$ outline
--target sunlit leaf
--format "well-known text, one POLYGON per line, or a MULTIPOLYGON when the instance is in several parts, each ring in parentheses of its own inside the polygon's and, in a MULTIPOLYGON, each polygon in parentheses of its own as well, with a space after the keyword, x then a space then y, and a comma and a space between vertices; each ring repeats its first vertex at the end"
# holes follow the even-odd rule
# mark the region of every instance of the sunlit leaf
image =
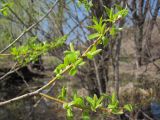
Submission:
POLYGON ((95 33, 93 34, 92 34, 88 36, 88 40, 91 40, 96 38, 100 36, 100 34, 99 33, 95 33))
POLYGON ((126 104, 125 106, 124 104, 124 109, 130 112, 134 109, 133 108, 131 104, 126 104))

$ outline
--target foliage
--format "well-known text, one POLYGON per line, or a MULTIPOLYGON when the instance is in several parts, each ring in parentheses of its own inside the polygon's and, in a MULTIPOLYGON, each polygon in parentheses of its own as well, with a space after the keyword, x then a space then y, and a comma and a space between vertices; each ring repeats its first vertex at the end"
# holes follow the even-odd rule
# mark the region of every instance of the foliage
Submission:
MULTIPOLYGON (((123 114, 124 112, 124 110, 131 112, 133 109, 131 104, 127 104, 123 106, 125 107, 119 107, 119 103, 116 97, 115 93, 114 92, 111 96, 104 94, 102 95, 98 98, 96 94, 95 93, 93 97, 87 96, 84 98, 80 96, 78 96, 76 92, 73 95, 73 97, 71 102, 67 102, 65 101, 63 105, 63 108, 66 109, 67 113, 67 117, 71 119, 72 117, 73 119, 73 107, 76 107, 83 110, 82 114, 82 118, 85 120, 90 118, 89 113, 91 111, 93 112, 100 111, 104 112, 105 110, 108 111, 109 114, 123 114), (109 100, 109 102, 107 106, 107 107, 109 109, 103 108, 103 103, 108 100, 109 100)), ((67 99, 66 95, 65 97, 61 98, 61 100, 67 100, 67 99)), ((61 92, 60 95, 61 96, 64 91, 64 87, 63 87, 61 92)), ((67 92, 65 88, 65 93, 67 92)))
POLYGON ((2 0, 0 11, 0 14, 1 12, 3 16, 8 16, 9 10, 8 6, 9 7, 12 7, 13 6, 13 2, 5 2, 2 0))
POLYGON ((74 76, 77 72, 78 66, 84 65, 85 63, 82 58, 79 58, 80 54, 80 52, 81 51, 77 50, 78 51, 74 50, 74 48, 72 43, 70 43, 70 51, 64 51, 65 56, 64 58, 64 62, 62 64, 58 65, 54 71, 55 74, 56 72, 56 75, 60 77, 64 69, 68 66, 72 64, 72 66, 69 72, 70 75, 74 76))
POLYGON ((28 39, 29 42, 25 45, 23 45, 17 48, 18 47, 14 47, 11 49, 11 53, 13 56, 14 60, 16 60, 19 64, 23 66, 26 65, 31 62, 38 60, 38 57, 43 54, 44 54, 48 51, 55 48, 60 46, 64 44, 64 43, 67 38, 67 36, 62 36, 64 37, 59 38, 54 41, 50 43, 36 43, 36 41, 37 37, 32 37, 28 39))

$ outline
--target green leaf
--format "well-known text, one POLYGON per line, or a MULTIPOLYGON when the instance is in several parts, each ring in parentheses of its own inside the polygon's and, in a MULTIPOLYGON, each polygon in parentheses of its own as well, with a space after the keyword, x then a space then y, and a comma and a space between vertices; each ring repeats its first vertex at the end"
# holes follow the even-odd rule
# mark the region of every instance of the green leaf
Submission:
POLYGON ((71 107, 67 109, 67 118, 69 119, 73 118, 73 112, 71 108, 71 107))
POLYGON ((93 56, 91 52, 88 52, 86 55, 88 59, 92 60, 93 58, 93 56))
POLYGON ((87 102, 91 104, 92 106, 94 103, 94 102, 92 98, 88 96, 86 98, 87 102))
POLYGON ((97 103, 98 99, 96 94, 94 94, 93 98, 92 98, 88 96, 86 98, 87 101, 90 105, 92 111, 96 112, 96 109, 102 105, 97 103))
POLYGON ((88 40, 94 39, 100 36, 100 34, 99 33, 96 33, 92 34, 88 36, 88 40))
POLYGON ((76 98, 75 98, 73 102, 75 106, 76 105, 83 107, 84 105, 84 103, 83 98, 79 97, 78 97, 76 98))
POLYGON ((96 17, 95 18, 94 16, 92 20, 94 24, 92 26, 88 26, 88 27, 93 29, 96 30, 97 33, 92 34, 88 36, 88 39, 95 39, 95 38, 103 36, 105 32, 106 24, 101 16, 100 20, 99 21, 96 17))
POLYGON ((61 79, 62 78, 61 74, 56 74, 57 79, 61 79))
POLYGON ((79 65, 79 66, 83 66, 86 62, 81 62, 79 65))
POLYGON ((89 6, 92 7, 93 5, 92 0, 89 1, 89 6))
POLYGON ((4 16, 8 16, 8 11, 7 13, 8 9, 6 7, 2 9, 0 9, 0 11, 3 15, 4 16))
POLYGON ((69 107, 68 103, 64 103, 63 106, 64 109, 68 109, 69 107))
POLYGON ((73 100, 74 104, 77 105, 81 106, 82 108, 84 106, 84 102, 83 98, 78 96, 76 91, 75 93, 74 91, 73 100))
POLYGON ((70 43, 70 49, 73 53, 75 51, 74 48, 73 43, 70 43))
POLYGON ((77 73, 77 68, 74 67, 73 66, 69 72, 70 75, 73 76, 77 73))
POLYGON ((105 34, 106 24, 104 23, 101 28, 101 34, 104 35, 105 34))
POLYGON ((59 96, 58 97, 59 99, 64 100, 66 99, 67 93, 66 95, 67 91, 66 87, 63 86, 63 87, 59 96))
POLYGON ((84 59, 80 58, 75 62, 74 66, 75 64, 75 67, 77 67, 84 61, 82 60, 84 59))
POLYGON ((84 103, 83 98, 79 97, 75 99, 76 104, 82 106, 84 106, 84 103))
POLYGON ((128 10, 126 9, 122 9, 124 10, 119 11, 117 14, 122 16, 123 18, 127 16, 128 14, 128 10))
POLYGON ((68 53, 65 57, 64 60, 64 64, 67 65, 71 64, 72 63, 76 62, 76 59, 77 61, 79 54, 80 56, 80 51, 74 51, 69 53, 68 51, 68 53))
POLYGON ((82 120, 90 120, 89 112, 87 111, 83 111, 82 116, 82 120))
POLYGON ((0 11, 4 16, 8 16, 9 9, 8 8, 8 7, 12 7, 12 6, 14 2, 9 1, 11 2, 3 2, 1 6, 2 8, 1 7, 0 11))
POLYGON ((123 108, 128 111, 130 112, 134 109, 133 108, 131 104, 126 104, 126 106, 125 104, 123 108))
POLYGON ((94 45, 90 51, 91 52, 93 52, 97 50, 96 45, 94 45))
POLYGON ((79 58, 74 64, 74 65, 76 68, 85 64, 85 63, 82 58, 79 58))
POLYGON ((101 104, 104 99, 104 96, 100 96, 100 98, 98 99, 96 104, 98 105, 101 104))
POLYGON ((119 101, 118 101, 115 93, 112 93, 111 100, 110 98, 111 103, 108 104, 108 108, 113 110, 117 110, 117 109, 119 105, 119 101))
POLYGON ((68 103, 69 108, 70 107, 76 104, 74 102, 73 100, 72 102, 68 103))
POLYGON ((120 115, 124 113, 122 110, 112 110, 112 112, 113 114, 120 115))
POLYGON ((117 106, 113 104, 109 104, 108 107, 109 109, 113 109, 113 110, 117 108, 117 106))
POLYGON ((65 64, 61 64, 59 65, 58 65, 54 71, 54 73, 59 74, 60 74, 60 72, 67 66, 65 64))
POLYGON ((99 49, 91 53, 92 56, 94 56, 98 54, 103 50, 101 49, 99 49))
POLYGON ((95 101, 99 100, 98 99, 97 95, 95 94, 94 93, 93 100, 95 101))
POLYGON ((61 37, 55 39, 55 42, 52 42, 53 46, 56 47, 60 46, 64 44, 68 37, 68 35, 65 35, 61 37))
POLYGON ((114 24, 110 30, 110 34, 113 36, 117 35, 116 34, 116 28, 114 24))
POLYGON ((64 54, 67 55, 72 53, 72 51, 66 51, 68 50, 64 51, 64 54))
POLYGON ((102 37, 102 41, 104 47, 105 46, 108 44, 109 40, 107 37, 102 37))
POLYGON ((112 7, 110 10, 109 16, 110 20, 113 20, 113 14, 114 16, 113 9, 112 7))

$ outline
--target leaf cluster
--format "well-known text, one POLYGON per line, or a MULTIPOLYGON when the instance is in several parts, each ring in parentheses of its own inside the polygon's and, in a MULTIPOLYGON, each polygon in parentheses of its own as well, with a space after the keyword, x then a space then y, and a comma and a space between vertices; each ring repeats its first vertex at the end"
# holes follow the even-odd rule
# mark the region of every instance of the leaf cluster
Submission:
MULTIPOLYGON (((85 120, 90 118, 89 113, 90 112, 97 112, 97 110, 101 110, 103 111, 105 109, 112 114, 123 114, 124 112, 124 110, 131 112, 133 109, 131 104, 127 104, 122 107, 119 106, 119 102, 117 98, 116 97, 115 93, 114 92, 111 96, 109 95, 103 94, 98 98, 96 94, 95 93, 93 97, 87 96, 83 98, 83 97, 77 95, 77 92, 74 92, 72 99, 72 101, 70 102, 66 102, 63 104, 63 108, 66 109, 67 113, 67 117, 71 119, 72 117, 72 120, 74 116, 73 111, 73 107, 76 107, 82 110, 82 118, 85 120), (106 108, 103 108, 103 103, 107 101, 109 101, 106 108), (103 109, 103 110, 101 109, 102 107, 103 109)), ((64 90, 64 87, 63 87, 59 96, 62 96, 63 94, 63 97, 58 97, 62 100, 67 100, 66 92, 67 94, 66 87, 64 90), (65 96, 64 94, 65 92, 65 96)))
POLYGON ((54 72, 58 78, 61 78, 61 74, 63 73, 63 69, 64 70, 70 65, 72 66, 69 72, 70 75, 74 76, 77 72, 78 67, 83 65, 86 63, 82 60, 84 59, 80 57, 80 52, 79 50, 75 50, 73 45, 74 44, 70 43, 70 52, 69 50, 65 51, 64 52, 65 57, 64 58, 64 62, 62 64, 58 65, 54 71, 54 72))
POLYGON ((27 40, 30 41, 26 44, 19 47, 12 47, 11 52, 11 53, 13 56, 14 60, 16 60, 19 64, 23 66, 28 64, 28 63, 36 61, 40 55, 44 54, 50 50, 55 48, 64 44, 64 43, 67 38, 67 36, 62 36, 64 37, 59 38, 54 41, 50 43, 36 43, 37 37, 32 37, 27 40))

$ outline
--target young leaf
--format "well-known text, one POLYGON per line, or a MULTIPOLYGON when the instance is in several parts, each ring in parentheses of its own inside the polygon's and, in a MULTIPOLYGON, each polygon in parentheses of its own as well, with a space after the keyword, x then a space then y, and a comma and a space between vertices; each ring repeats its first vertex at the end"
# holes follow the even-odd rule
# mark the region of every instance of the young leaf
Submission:
POLYGON ((128 111, 130 112, 134 109, 133 108, 131 104, 126 104, 126 106, 125 104, 123 108, 128 111))
POLYGON ((109 16, 110 20, 114 20, 113 19, 114 12, 113 14, 113 8, 111 8, 109 16))
POLYGON ((74 104, 77 105, 81 106, 82 108, 84 106, 84 102, 83 98, 78 96, 77 93, 74 93, 73 100, 74 104))
POLYGON ((67 110, 67 117, 69 120, 73 118, 73 112, 70 106, 67 110))
POLYGON ((58 65, 54 71, 54 73, 59 74, 60 74, 60 72, 67 66, 65 64, 61 64, 59 65, 58 65))
POLYGON ((92 34, 88 36, 88 40, 91 40, 96 38, 100 36, 100 34, 99 33, 95 33, 93 34, 92 34))
POLYGON ((104 96, 102 96, 97 100, 96 104, 99 105, 101 104, 104 99, 104 96))
POLYGON ((68 103, 64 103, 63 106, 64 109, 68 109, 69 107, 68 103))
POLYGON ((102 41, 104 47, 105 46, 108 44, 109 40, 107 37, 102 37, 102 41))
POLYGON ((110 34, 113 36, 117 35, 116 34, 116 28, 114 24, 110 30, 110 34))
POLYGON ((93 99, 91 97, 87 96, 86 98, 87 102, 91 104, 92 106, 94 104, 93 99))
POLYGON ((79 65, 79 66, 83 66, 86 62, 81 62, 79 65))
POLYGON ((76 62, 76 59, 77 61, 79 54, 80 56, 80 51, 74 51, 69 53, 65 56, 64 60, 64 64, 67 65, 71 64, 72 63, 76 62))
POLYGON ((77 68, 76 67, 72 67, 70 71, 69 72, 70 75, 73 76, 77 73, 77 68))
POLYGON ((72 52, 76 51, 74 49, 73 43, 70 43, 70 48, 71 52, 72 52))
POLYGON ((115 109, 116 110, 112 110, 112 113, 118 115, 120 115, 124 113, 123 110, 119 110, 115 109))
POLYGON ((59 99, 64 100, 65 100, 67 95, 66 94, 67 92, 66 87, 63 86, 63 87, 59 96, 58 97, 59 99))
POLYGON ((90 120, 89 112, 87 111, 83 111, 82 116, 82 120, 90 120))
POLYGON ((99 49, 91 53, 92 56, 94 56, 98 54, 103 50, 101 49, 99 49))
POLYGON ((88 59, 92 60, 93 58, 93 56, 91 52, 88 52, 86 55, 88 59))
POLYGON ((64 51, 64 54, 65 56, 72 53, 72 51, 66 51, 68 50, 64 51))
POLYGON ((75 62, 74 66, 75 64, 75 67, 77 67, 84 61, 82 60, 84 59, 80 58, 75 62))

